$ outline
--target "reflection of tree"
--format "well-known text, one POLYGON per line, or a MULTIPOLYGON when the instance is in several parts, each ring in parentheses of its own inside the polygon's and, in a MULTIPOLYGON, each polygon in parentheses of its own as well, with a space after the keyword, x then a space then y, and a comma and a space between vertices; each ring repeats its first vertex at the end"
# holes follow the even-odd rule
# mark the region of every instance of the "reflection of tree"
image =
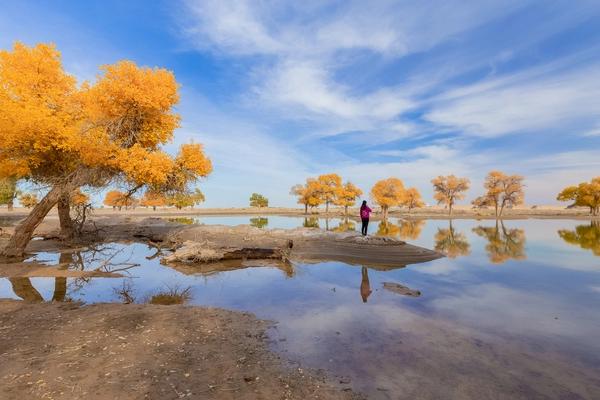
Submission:
POLYGON ((268 225, 268 218, 264 217, 253 217, 255 218, 250 218, 250 225, 254 227, 261 228, 262 228, 268 225))
MULTIPOLYGON (((30 278, 26 277, 17 277, 15 278, 9 278, 14 293, 23 300, 31 302, 43 302, 44 300, 42 296, 32 284, 30 278)), ((55 286, 52 301, 65 301, 67 284, 66 277, 55 277, 55 286)))
POLYGON ((451 220, 449 220, 449 229, 444 229, 438 228, 438 231, 435 235, 435 250, 440 252, 451 258, 456 258, 462 256, 470 255, 470 246, 465 235, 454 230, 451 220))
POLYGON ((526 258, 525 249, 525 234, 523 229, 507 229, 501 220, 499 225, 497 220, 495 227, 487 227, 481 226, 473 228, 473 232, 480 236, 485 238, 488 242, 486 249, 491 262, 500 264, 505 262, 510 259, 520 260, 526 258))
POLYGON ((416 219, 409 220, 403 220, 399 221, 399 237, 404 240, 414 240, 418 239, 425 224, 426 220, 416 219))
POLYGON ((304 218, 303 227, 308 228, 319 228, 319 221, 317 217, 306 217, 304 218))
POLYGON ((26 301, 33 302, 42 302, 43 298, 39 292, 34 288, 29 278, 23 277, 16 278, 9 278, 14 293, 21 298, 26 301))
POLYGON ((377 236, 398 236, 400 233, 400 226, 394 224, 386 220, 382 220, 378 225, 378 229, 376 233, 377 236))
POLYGON ((347 219, 345 219, 341 221, 337 227, 333 228, 333 231, 338 232, 356 231, 356 227, 355 222, 347 219))
POLYGON ((563 229, 558 231, 559 236, 567 243, 579 246, 583 249, 591 250, 595 256, 600 256, 600 221, 591 221, 591 225, 580 225, 576 227, 574 231, 563 229))

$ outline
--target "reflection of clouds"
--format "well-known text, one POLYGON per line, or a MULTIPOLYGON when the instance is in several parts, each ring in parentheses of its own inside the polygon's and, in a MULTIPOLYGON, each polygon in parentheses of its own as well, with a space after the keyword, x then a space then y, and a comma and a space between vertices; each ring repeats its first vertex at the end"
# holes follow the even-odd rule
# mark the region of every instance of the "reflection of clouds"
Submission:
POLYGON ((579 342, 594 347, 599 348, 596 338, 600 329, 597 311, 565 304, 560 298, 515 290, 494 284, 481 284, 467 289, 457 296, 438 298, 431 302, 433 308, 469 326, 515 335, 539 336, 547 338, 552 335, 579 342))
POLYGON ((308 366, 318 368, 329 367, 336 376, 349 376, 355 389, 380 396, 379 387, 394 393, 405 393, 407 397, 430 398, 481 398, 481 393, 493 393, 499 398, 531 398, 533 393, 568 393, 574 396, 598 392, 594 384, 594 372, 573 361, 572 356, 557 352, 542 340, 536 343, 537 349, 527 348, 525 342, 503 339, 498 335, 483 332, 474 324, 465 325, 446 318, 431 318, 416 313, 407 307, 399 307, 397 303, 377 303, 363 307, 353 304, 345 304, 304 311, 295 315, 287 315, 278 327, 279 334, 286 339, 284 348, 292 354, 291 358, 303 360, 308 366), (452 388, 447 385, 448 379, 453 381, 452 388))
POLYGON ((591 286, 590 289, 595 292, 600 293, 600 286, 591 286))

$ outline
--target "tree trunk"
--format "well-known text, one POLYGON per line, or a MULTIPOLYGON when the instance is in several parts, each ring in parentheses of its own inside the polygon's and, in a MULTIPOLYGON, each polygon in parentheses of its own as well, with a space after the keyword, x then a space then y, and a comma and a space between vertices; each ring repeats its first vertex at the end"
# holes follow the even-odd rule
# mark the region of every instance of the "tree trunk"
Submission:
POLYGON ((57 205, 59 218, 60 228, 60 237, 64 240, 69 240, 73 238, 75 229, 73 221, 70 215, 70 193, 64 192, 59 198, 57 205))
POLYGON ((448 205, 449 207, 449 215, 452 216, 453 203, 451 202, 450 201, 448 205))
POLYGON ((33 286, 30 279, 26 277, 18 277, 16 278, 8 278, 12 286, 13 292, 18 296, 24 300, 30 302, 43 302, 43 298, 39 292, 33 286))
POLYGON ((328 214, 328 211, 329 203, 330 202, 326 201, 326 214, 328 214))
POLYGON ((153 211, 156 211, 156 206, 153 206, 153 211))
POLYGON ((32 237, 35 230, 39 225, 51 209, 55 206, 59 199, 61 192, 60 188, 55 186, 46 195, 33 209, 29 214, 15 229, 14 233, 10 239, 2 254, 8 257, 21 257, 24 255, 25 249, 32 237))
POLYGON ((7 203, 7 210, 9 211, 13 211, 14 205, 14 198, 10 198, 7 203))
POLYGON ((345 216, 348 216, 348 207, 346 204, 345 209, 345 216))
POLYGON ((389 207, 385 206, 383 208, 382 206, 383 212, 383 221, 386 222, 387 222, 387 218, 388 208, 389 207))
POLYGON ((307 215, 308 213, 308 204, 305 204, 305 213, 303 214, 307 215))
POLYGON ((56 277, 55 280, 55 286, 52 301, 60 302, 64 302, 65 300, 67 288, 67 278, 65 277, 56 277))

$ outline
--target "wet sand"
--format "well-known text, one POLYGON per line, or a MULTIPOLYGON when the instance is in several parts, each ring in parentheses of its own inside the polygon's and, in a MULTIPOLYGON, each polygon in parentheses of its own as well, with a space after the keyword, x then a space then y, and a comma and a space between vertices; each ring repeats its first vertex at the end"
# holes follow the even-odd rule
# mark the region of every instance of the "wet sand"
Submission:
POLYGON ((35 304, 5 300, 0 303, 0 399, 66 399, 83 398, 106 399, 168 399, 187 398, 222 399, 357 399, 357 395, 333 387, 319 374, 288 365, 267 348, 265 330, 270 324, 245 313, 238 313, 214 308, 174 306, 102 304, 81 307, 76 304, 35 304))

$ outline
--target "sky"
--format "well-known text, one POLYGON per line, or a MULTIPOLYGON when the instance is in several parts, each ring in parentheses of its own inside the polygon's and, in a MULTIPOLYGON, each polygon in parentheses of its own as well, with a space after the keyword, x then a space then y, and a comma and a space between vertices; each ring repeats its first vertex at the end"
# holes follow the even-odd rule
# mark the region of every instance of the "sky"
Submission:
POLYGON ((162 67, 173 71, 181 87, 181 99, 177 109, 183 121, 167 151, 175 152, 181 143, 200 142, 213 162, 215 172, 199 183, 208 207, 247 207, 249 195, 255 191, 268 197, 272 206, 294 206, 295 200, 289 193, 290 187, 312 176, 334 172, 358 185, 366 194, 377 180, 398 176, 408 187, 418 187, 427 203, 433 204, 431 178, 451 174, 471 178, 471 188, 463 204, 483 193, 483 177, 492 169, 525 176, 526 204, 556 204, 556 194, 564 187, 600 175, 600 0, 487 1, 430 0, 412 1, 231 1, 227 0, 149 1, 15 1, 1 0, 0 49, 10 49, 16 40, 31 45, 41 42, 54 42, 62 54, 65 69, 82 81, 95 79, 99 66, 128 58, 143 66, 162 67))

